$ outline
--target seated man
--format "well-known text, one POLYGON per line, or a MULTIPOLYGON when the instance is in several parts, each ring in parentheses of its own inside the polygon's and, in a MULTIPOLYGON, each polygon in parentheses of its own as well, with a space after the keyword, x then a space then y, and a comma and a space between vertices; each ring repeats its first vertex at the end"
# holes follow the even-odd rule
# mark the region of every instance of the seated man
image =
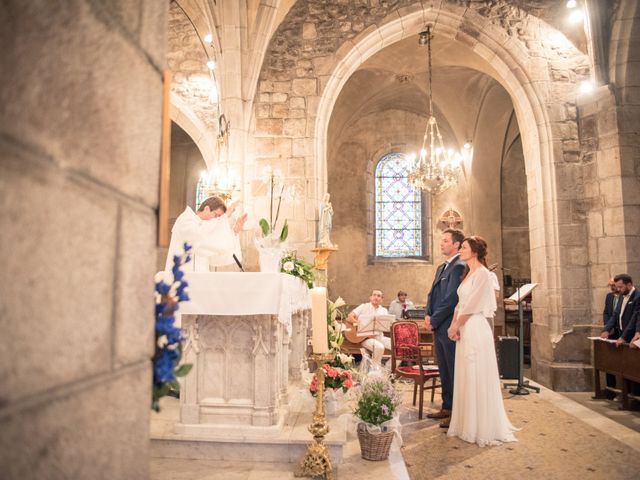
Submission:
MULTIPOLYGON (((388 315, 387 309, 381 306, 383 294, 380 290, 373 289, 371 294, 369 303, 362 304, 355 308, 347 317, 346 322, 357 327, 358 323, 358 318, 362 315, 373 317, 379 315, 388 315)), ((380 364, 385 350, 391 348, 391 342, 390 338, 386 337, 380 332, 378 335, 366 338, 362 343, 363 347, 372 352, 372 357, 374 362, 380 364)))
POLYGON ((405 319, 406 311, 415 308, 413 302, 407 299, 407 294, 404 290, 400 290, 397 295, 397 299, 393 300, 390 304, 388 312, 396 317, 396 321, 397 320, 405 319))

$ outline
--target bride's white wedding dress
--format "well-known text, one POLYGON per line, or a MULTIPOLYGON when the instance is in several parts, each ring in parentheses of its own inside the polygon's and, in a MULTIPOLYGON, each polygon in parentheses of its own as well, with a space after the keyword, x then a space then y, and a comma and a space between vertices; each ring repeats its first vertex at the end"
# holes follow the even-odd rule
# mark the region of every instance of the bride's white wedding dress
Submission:
POLYGON ((496 301, 488 269, 481 267, 465 279, 458 289, 459 302, 457 307, 458 315, 472 315, 460 329, 460 338, 456 346, 453 402, 452 415, 447 435, 456 436, 470 443, 476 443, 480 446, 497 445, 503 442, 517 441, 513 433, 517 429, 509 422, 504 408, 493 337, 487 318, 492 317, 496 309, 496 301))

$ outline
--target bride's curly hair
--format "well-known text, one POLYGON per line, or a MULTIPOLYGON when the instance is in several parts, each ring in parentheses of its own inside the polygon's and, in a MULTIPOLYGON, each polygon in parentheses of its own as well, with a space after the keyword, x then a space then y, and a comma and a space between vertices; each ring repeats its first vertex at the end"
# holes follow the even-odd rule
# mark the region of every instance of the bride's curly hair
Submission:
MULTIPOLYGON (((488 247, 487 248, 487 243, 483 238, 479 236, 472 235, 465 238, 462 243, 467 242, 470 248, 477 256, 478 261, 483 265, 488 268, 486 260, 488 247)), ((466 265, 461 278, 461 282, 467 276, 470 270, 468 265, 466 265)))

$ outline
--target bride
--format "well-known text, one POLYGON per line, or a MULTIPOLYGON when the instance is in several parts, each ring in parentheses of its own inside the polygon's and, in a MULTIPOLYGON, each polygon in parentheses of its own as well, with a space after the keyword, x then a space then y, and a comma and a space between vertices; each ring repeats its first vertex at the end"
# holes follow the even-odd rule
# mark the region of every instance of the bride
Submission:
POLYGON ((452 416, 447 434, 481 446, 517 441, 513 434, 516 429, 507 418, 503 403, 492 331, 487 319, 492 317, 496 309, 496 301, 489 271, 486 267, 487 244, 480 236, 470 236, 463 241, 460 252, 461 258, 467 265, 458 290, 459 301, 451 326, 448 331, 449 338, 457 342, 456 349, 452 416))

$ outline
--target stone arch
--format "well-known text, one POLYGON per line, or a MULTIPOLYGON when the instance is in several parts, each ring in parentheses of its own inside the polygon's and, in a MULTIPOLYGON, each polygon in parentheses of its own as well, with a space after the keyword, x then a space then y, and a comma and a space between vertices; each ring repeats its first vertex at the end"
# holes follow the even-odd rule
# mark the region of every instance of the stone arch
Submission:
MULTIPOLYGON (((438 18, 434 33, 447 36, 469 46, 495 70, 493 76, 511 94, 523 133, 523 143, 528 174, 533 183, 529 188, 530 197, 540 192, 537 198, 529 198, 532 229, 532 248, 537 250, 534 263, 539 266, 536 277, 552 292, 562 285, 559 271, 545 268, 547 264, 559 265, 557 213, 551 200, 557 198, 553 160, 557 153, 553 150, 551 124, 553 120, 542 102, 543 96, 528 76, 529 67, 517 56, 522 54, 508 49, 509 42, 502 44, 505 34, 497 27, 488 25, 488 21, 476 13, 468 10, 463 13, 462 19, 457 11, 415 8, 411 13, 390 15, 387 22, 369 29, 351 41, 346 42, 337 52, 338 61, 329 77, 319 102, 315 125, 315 137, 314 141, 318 184, 318 191, 326 190, 326 132, 333 106, 344 84, 354 71, 369 57, 389 44, 409 36, 417 35, 426 23, 433 22, 438 18), (467 33, 460 31, 460 22, 465 22, 467 33), (481 41, 472 36, 482 30, 481 41)), ((554 296, 557 304, 545 309, 548 313, 560 311, 560 296, 554 296)), ((553 334, 561 333, 559 328, 553 334)))
POLYGON ((185 103, 180 97, 171 92, 170 101, 170 119, 183 129, 193 140, 200 152, 205 162, 206 166, 210 169, 213 165, 217 156, 217 151, 215 143, 211 140, 212 135, 206 126, 185 103))
MULTIPOLYGON (((327 131, 336 99, 348 79, 364 61, 385 47, 421 31, 426 23, 435 23, 434 34, 450 38, 477 55, 474 67, 497 80, 511 96, 521 130, 528 182, 528 200, 533 280, 541 284, 536 297, 535 318, 539 319, 540 354, 546 363, 537 378, 555 386, 552 367, 557 358, 557 345, 589 311, 589 305, 573 299, 571 288, 588 289, 588 265, 572 261, 570 253, 578 256, 575 240, 586 236, 586 223, 571 213, 576 207, 566 192, 576 184, 581 173, 575 164, 577 156, 576 82, 588 75, 589 61, 562 33, 544 21, 514 6, 507 12, 492 12, 474 2, 441 2, 439 9, 427 7, 418 2, 399 9, 387 9, 382 16, 379 10, 365 19, 360 33, 344 35, 340 38, 319 38, 317 27, 313 23, 313 10, 304 2, 297 3, 272 40, 269 64, 264 66, 256 107, 257 146, 265 145, 265 160, 304 155, 307 160, 306 177, 314 177, 315 185, 307 195, 316 203, 327 187, 327 131), (323 40, 320 47, 325 57, 314 63, 304 59, 304 38, 323 40), (290 91, 295 98, 287 106, 292 113, 296 107, 296 117, 273 114, 281 110, 276 104, 286 102, 290 91), (292 40, 287 46, 286 33, 301 33, 302 40, 292 40), (285 148, 279 151, 273 138, 283 138, 285 148), (576 250, 567 251, 565 243, 576 250), (569 99, 572 105, 563 104, 569 99)), ((583 380, 588 376, 588 359, 572 357, 583 380)))

